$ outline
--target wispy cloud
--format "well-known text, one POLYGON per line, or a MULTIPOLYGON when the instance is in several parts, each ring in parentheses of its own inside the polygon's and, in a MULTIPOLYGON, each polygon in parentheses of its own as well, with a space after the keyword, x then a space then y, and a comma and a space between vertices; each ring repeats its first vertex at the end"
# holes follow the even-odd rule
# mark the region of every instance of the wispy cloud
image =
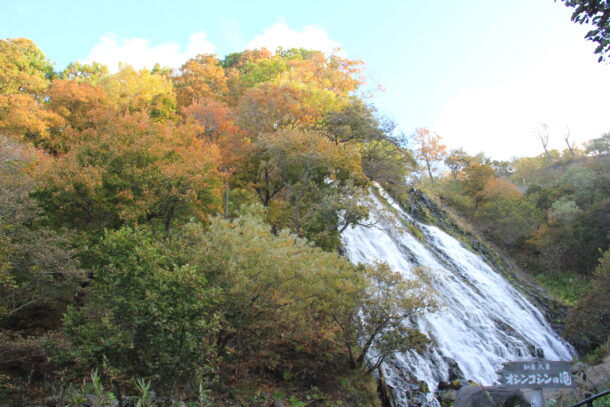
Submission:
POLYGON ((297 48, 301 47, 309 49, 314 49, 322 51, 328 54, 337 49, 341 49, 341 44, 329 38, 327 32, 321 27, 314 25, 305 26, 302 30, 296 30, 289 27, 282 18, 279 21, 265 29, 262 34, 256 36, 247 44, 247 48, 251 49, 264 47, 272 51, 280 47, 285 48, 297 48))
POLYGON ((153 67, 156 63, 173 68, 177 68, 190 58, 200 53, 214 53, 216 48, 206 37, 205 32, 197 32, 189 36, 186 48, 182 51, 179 44, 172 42, 152 45, 148 39, 142 38, 122 38, 112 33, 102 36, 99 41, 90 51, 84 62, 100 62, 109 66, 112 72, 118 70, 119 62, 127 63, 137 69, 153 67))

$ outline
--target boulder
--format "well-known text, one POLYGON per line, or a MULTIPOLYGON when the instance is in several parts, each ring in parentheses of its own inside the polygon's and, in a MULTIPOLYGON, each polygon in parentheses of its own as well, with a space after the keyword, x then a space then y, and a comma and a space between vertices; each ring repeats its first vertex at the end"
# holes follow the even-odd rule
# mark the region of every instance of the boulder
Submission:
POLYGON ((530 403, 526 399, 524 393, 517 389, 509 389, 501 387, 464 386, 458 391, 456 396, 455 407, 530 407, 530 403))
POLYGON ((461 369, 458 364, 454 359, 450 358, 446 358, 448 365, 448 381, 451 382, 455 380, 464 380, 464 375, 461 369))

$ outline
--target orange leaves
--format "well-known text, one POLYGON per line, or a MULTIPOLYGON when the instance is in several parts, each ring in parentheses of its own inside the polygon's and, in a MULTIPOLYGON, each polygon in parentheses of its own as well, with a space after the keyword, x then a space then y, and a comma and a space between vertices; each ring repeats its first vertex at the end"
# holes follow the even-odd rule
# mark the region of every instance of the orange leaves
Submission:
POLYGON ((219 98, 225 95, 228 91, 225 73, 215 55, 205 54, 201 54, 186 62, 180 69, 180 75, 174 79, 177 101, 179 106, 189 106, 198 99, 203 98, 219 98))
POLYGON ((417 147, 418 157, 424 160, 430 160, 437 161, 443 158, 446 153, 446 146, 441 143, 441 137, 425 128, 416 128, 415 139, 417 147))
POLYGON ((321 116, 320 106, 310 105, 306 100, 309 95, 306 89, 285 85, 264 84, 258 87, 250 89, 240 98, 236 113, 238 124, 247 131, 254 138, 263 133, 267 133, 282 129, 295 129, 301 127, 311 127, 321 116))
POLYGON ((484 200, 493 200, 501 198, 506 199, 513 199, 521 197, 521 193, 515 185, 508 181, 498 178, 492 178, 487 182, 483 191, 484 200))
POLYGON ((147 115, 140 113, 132 115, 116 115, 113 120, 82 132, 79 141, 73 145, 70 151, 57 159, 55 166, 44 171, 41 177, 45 184, 39 195, 40 200, 49 208, 59 223, 86 230, 93 230, 106 227, 117 227, 125 223, 139 223, 161 219, 167 231, 176 217, 203 217, 217 208, 220 192, 220 177, 217 170, 220 160, 220 153, 218 148, 194 137, 189 130, 152 121, 147 115))
POLYGON ((46 93, 48 98, 47 107, 62 117, 75 129, 83 129, 92 125, 95 120, 94 112, 98 112, 103 109, 107 109, 109 101, 105 93, 101 88, 74 81, 60 80, 54 80, 46 93))
POLYGON ((9 95, 0 95, 0 129, 3 133, 38 143, 47 141, 49 137, 51 127, 60 125, 64 122, 60 116, 43 108, 34 97, 30 95, 17 93, 9 95))
POLYGON ((199 138, 208 143, 213 143, 220 149, 222 171, 226 173, 237 164, 236 162, 243 158, 244 147, 243 132, 234 122, 232 110, 224 103, 208 98, 203 98, 189 106, 182 109, 182 113, 187 117, 184 127, 192 126, 191 134, 197 134, 199 138))
POLYGON ((432 133, 426 128, 417 128, 415 135, 416 149, 417 157, 425 163, 430 179, 433 183, 434 180, 432 171, 434 164, 443 160, 446 155, 446 145, 441 144, 441 140, 439 135, 432 133))
POLYGON ((202 126, 201 136, 210 142, 218 143, 221 139, 238 134, 240 129, 235 125, 231 116, 231 109, 225 103, 209 98, 201 98, 191 105, 182 109, 183 113, 187 119, 192 119, 202 126))
POLYGON ((53 165, 39 170, 44 183, 39 198, 59 223, 87 230, 118 227, 122 224, 160 220, 169 228, 174 218, 202 217, 216 210, 224 181, 226 202, 242 195, 245 202, 255 198, 256 192, 267 205, 286 188, 271 161, 281 156, 297 170, 310 159, 317 163, 307 182, 318 185, 321 190, 329 189, 327 182, 355 184, 363 179, 360 156, 352 142, 339 147, 317 133, 311 133, 330 111, 338 111, 350 102, 349 97, 363 81, 358 76, 361 63, 306 49, 277 50, 274 54, 265 49, 251 50, 229 55, 221 62, 213 55, 200 55, 187 61, 176 74, 160 68, 136 70, 126 65, 113 75, 102 65, 71 64, 58 78, 50 81, 52 70, 43 54, 29 40, 9 40, 0 43, 0 79, 5 80, 0 87, 0 131, 31 141, 53 155, 53 165), (285 140, 272 138, 277 131, 285 140), (257 143, 262 136, 269 138, 263 143, 257 143))

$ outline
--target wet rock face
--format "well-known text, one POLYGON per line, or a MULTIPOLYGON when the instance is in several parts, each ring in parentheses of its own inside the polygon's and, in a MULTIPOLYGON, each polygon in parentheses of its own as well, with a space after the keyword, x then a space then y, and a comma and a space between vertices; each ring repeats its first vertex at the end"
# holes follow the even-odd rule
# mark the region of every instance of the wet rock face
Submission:
POLYGON ((409 385, 406 390, 407 400, 409 406, 425 406, 427 403, 427 395, 430 391, 426 382, 424 381, 417 381, 414 383, 409 385))
MULTIPOLYGON (((478 252, 471 250, 464 233, 453 236, 437 226, 420 222, 405 210, 405 206, 379 189, 378 194, 371 192, 369 201, 370 221, 376 224, 375 229, 358 226, 344 230, 342 240, 348 259, 355 263, 371 264, 383 260, 408 279, 418 279, 424 273, 432 295, 438 299, 442 307, 438 312, 416 316, 410 322, 424 331, 435 343, 426 353, 405 352, 395 355, 384 362, 379 376, 385 376, 384 400, 392 400, 400 406, 439 405, 433 398, 437 390, 447 390, 443 397, 446 401, 442 406, 449 406, 456 397, 458 388, 466 385, 466 377, 489 386, 496 381, 498 364, 505 360, 516 360, 530 354, 529 344, 543 349, 552 360, 568 360, 571 356, 570 349, 551 328, 539 310, 478 252)), ((428 217, 432 220, 435 211, 427 210, 428 217)))
POLYGON ((457 392, 454 407, 531 407, 525 396, 520 390, 514 389, 508 389, 500 387, 465 386, 457 392))
POLYGON ((440 206, 421 191, 412 187, 408 192, 407 198, 399 202, 403 208, 416 219, 425 223, 433 224, 460 240, 481 256, 498 271, 503 275, 541 310, 555 331, 561 335, 564 331, 564 322, 568 310, 561 304, 550 297, 529 279, 522 276, 523 272, 515 269, 515 264, 504 255, 499 253, 495 248, 490 247, 477 236, 461 227, 444 208, 440 206))
POLYGON ((461 369, 458 364, 454 359, 450 358, 447 357, 446 359, 448 362, 448 367, 449 365, 448 372, 448 380, 451 382, 457 380, 462 380, 464 379, 464 375, 461 369))

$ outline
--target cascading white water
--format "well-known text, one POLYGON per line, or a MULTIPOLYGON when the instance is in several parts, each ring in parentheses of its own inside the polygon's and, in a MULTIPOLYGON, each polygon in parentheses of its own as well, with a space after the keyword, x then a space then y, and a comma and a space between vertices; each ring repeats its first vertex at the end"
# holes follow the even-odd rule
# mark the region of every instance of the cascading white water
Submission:
MULTIPOLYGON (((437 296, 438 310, 418 318, 413 322, 436 343, 434 349, 425 355, 410 353, 397 355, 382 366, 386 382, 395 389, 405 389, 410 376, 425 381, 433 391, 440 381, 448 381, 451 358, 456 362, 466 378, 485 385, 493 384, 497 378, 496 372, 504 361, 529 359, 533 348, 541 349, 548 360, 571 360, 573 350, 551 328, 540 311, 480 257, 464 247, 460 242, 438 228, 415 221, 380 188, 382 199, 371 193, 370 220, 376 226, 348 228, 341 236, 348 258, 355 263, 385 262, 408 278, 415 278, 414 267, 423 267, 437 296), (421 240, 412 235, 402 222, 407 222, 420 230, 425 238, 421 240)), ((404 393, 394 395, 404 402, 404 393)))

